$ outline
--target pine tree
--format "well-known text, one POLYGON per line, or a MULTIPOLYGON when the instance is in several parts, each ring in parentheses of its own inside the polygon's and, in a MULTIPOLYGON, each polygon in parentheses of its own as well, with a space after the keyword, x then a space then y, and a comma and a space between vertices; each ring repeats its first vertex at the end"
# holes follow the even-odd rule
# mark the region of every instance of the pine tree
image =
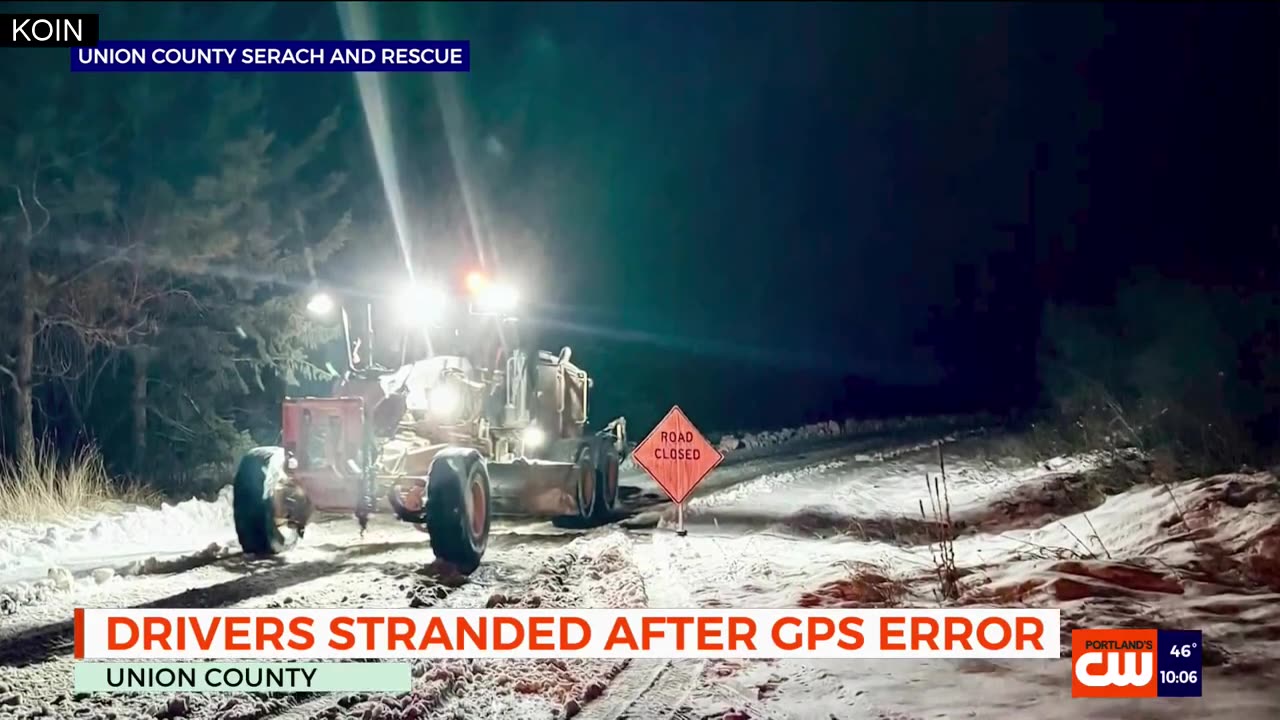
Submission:
POLYGON ((31 459, 35 445, 36 388, 49 376, 67 376, 84 369, 85 348, 100 339, 94 328, 81 326, 65 301, 67 285, 97 263, 98 249, 89 230, 112 211, 117 187, 97 169, 101 154, 116 131, 101 119, 109 116, 110 94, 85 92, 84 86, 63 73, 40 73, 43 60, 37 53, 14 51, 11 67, 1 75, 0 94, 8 100, 0 114, 0 132, 8 141, 0 149, 0 242, 8 260, 4 265, 7 275, 0 284, 0 299, 7 311, 2 336, 8 341, 0 351, 0 373, 8 379, 10 450, 19 463, 31 459), (22 65, 21 75, 11 70, 22 65))
POLYGON ((311 131, 292 143, 270 129, 263 87, 205 75, 195 82, 181 77, 124 76, 110 83, 62 74, 64 81, 37 88, 6 75, 8 96, 18 101, 0 113, 11 147, 0 149, 0 242, 11 259, 0 292, 6 310, 2 337, 15 339, 0 353, 0 374, 8 380, 10 452, 19 459, 29 456, 41 427, 59 438, 96 439, 117 468, 170 474, 204 463, 227 461, 249 425, 270 425, 256 414, 276 415, 283 386, 329 373, 309 361, 306 350, 334 336, 334 330, 308 322, 301 307, 317 268, 345 244, 352 220, 342 208, 343 174, 325 171, 327 145, 339 129, 337 111, 318 119, 311 131), (67 408, 66 417, 32 409, 67 408))
POLYGON ((160 328, 154 337, 129 347, 133 371, 131 447, 145 447, 148 415, 157 419, 156 435, 164 439, 161 465, 186 468, 223 458, 240 437, 234 418, 249 411, 245 404, 267 395, 266 408, 278 399, 278 386, 326 376, 328 371, 309 362, 307 350, 332 337, 332 330, 309 321, 301 311, 302 296, 315 270, 346 243, 351 215, 332 210, 344 177, 314 170, 338 124, 336 112, 322 118, 312 132, 295 144, 286 143, 262 125, 262 88, 230 85, 215 97, 203 134, 194 144, 205 152, 194 162, 201 171, 180 185, 150 179, 141 191, 148 229, 133 251, 132 273, 151 288, 151 296, 165 298, 147 310, 160 328), (153 381, 166 391, 148 395, 144 385, 153 381))

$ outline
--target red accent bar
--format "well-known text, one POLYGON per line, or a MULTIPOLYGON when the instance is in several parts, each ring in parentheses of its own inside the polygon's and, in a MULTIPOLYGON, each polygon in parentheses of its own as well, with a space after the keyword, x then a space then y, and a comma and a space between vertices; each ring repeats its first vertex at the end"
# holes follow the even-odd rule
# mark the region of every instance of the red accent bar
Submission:
POLYGON ((84 612, 83 608, 74 608, 74 658, 79 659, 84 659, 84 645, 85 641, 84 634, 84 612))

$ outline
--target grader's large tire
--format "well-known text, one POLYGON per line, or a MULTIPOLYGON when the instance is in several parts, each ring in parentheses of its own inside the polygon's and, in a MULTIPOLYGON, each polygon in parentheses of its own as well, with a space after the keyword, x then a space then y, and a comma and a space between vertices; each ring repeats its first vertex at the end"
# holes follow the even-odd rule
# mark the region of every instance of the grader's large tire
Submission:
POLYGON ((597 443, 595 458, 595 474, 596 497, 593 512, 593 520, 602 523, 612 519, 616 505, 620 465, 620 454, 616 446, 611 442, 601 442, 597 443))
POLYGON ((578 513, 575 520, 582 522, 591 522, 596 516, 596 508, 599 496, 596 465, 596 451, 590 443, 582 443, 574 454, 574 487, 578 509, 578 513))
POLYGON ((276 489, 285 479, 285 451, 279 447, 259 447, 251 450, 242 458, 236 473, 233 486, 233 515, 237 536, 243 551, 250 555, 277 555, 288 549, 292 543, 280 530, 276 522, 273 499, 276 489))
POLYGON ((491 497, 488 471, 483 459, 476 450, 464 448, 447 448, 435 456, 428 473, 427 490, 427 530, 435 557, 454 565, 462 574, 470 574, 479 567, 487 546, 491 521, 491 497))

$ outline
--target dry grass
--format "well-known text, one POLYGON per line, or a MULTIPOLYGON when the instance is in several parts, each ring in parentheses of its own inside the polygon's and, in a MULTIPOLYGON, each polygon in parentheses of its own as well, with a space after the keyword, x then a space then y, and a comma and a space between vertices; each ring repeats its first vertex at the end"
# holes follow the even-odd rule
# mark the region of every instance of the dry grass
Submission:
POLYGON ((930 539, 929 546, 938 586, 936 592, 939 601, 953 601, 959 598, 960 594, 959 582, 960 574, 956 565, 954 546, 955 531, 951 516, 945 464, 940 443, 938 447, 939 474, 931 484, 927 475, 925 479, 926 489, 929 495, 932 518, 926 516, 923 500, 918 501, 922 520, 931 526, 934 536, 930 539))
POLYGON ((900 580, 891 579, 889 571, 870 563, 846 563, 849 572, 849 576, 826 583, 815 591, 803 593, 798 602, 799 607, 899 607, 910 594, 907 584, 900 580))
POLYGON ((154 504, 158 497, 154 492, 135 484, 124 485, 113 483, 97 450, 84 450, 62 462, 51 448, 45 447, 38 450, 30 460, 20 464, 0 463, 0 520, 27 522, 59 519, 80 513, 99 511, 125 504, 154 504))

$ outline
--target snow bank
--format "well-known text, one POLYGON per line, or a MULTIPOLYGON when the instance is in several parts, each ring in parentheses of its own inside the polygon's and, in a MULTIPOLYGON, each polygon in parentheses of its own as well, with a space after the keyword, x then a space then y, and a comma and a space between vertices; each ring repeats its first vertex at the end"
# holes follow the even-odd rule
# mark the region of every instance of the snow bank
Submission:
POLYGON ((975 537, 955 541, 958 564, 1002 564, 1001 577, 984 577, 976 596, 986 601, 1006 597, 1022 600, 1047 592, 1054 600, 1150 593, 1181 595, 1190 591, 1193 583, 1211 583, 1217 592, 1230 588, 1280 592, 1280 483, 1270 473, 1225 475, 1168 485, 1143 486, 1109 498, 1100 506, 1033 530, 1015 531, 985 539, 979 553, 975 537))
MULTIPOLYGON (((1082 627, 1158 627, 1202 630, 1206 697, 1147 709, 1143 717, 1168 720, 1192 715, 1256 720, 1277 717, 1276 672, 1280 633, 1280 482, 1270 473, 1234 474, 1165 485, 1149 483, 1150 469, 1132 457, 1090 455, 1056 459, 1035 465, 953 452, 946 457, 960 585, 960 605, 1056 607, 1062 611, 1064 653, 1069 653, 1070 629, 1082 627)), ((647 583, 659 585, 680 577, 693 587, 692 600, 679 607, 864 607, 937 606, 938 598, 935 560, 917 503, 925 494, 923 473, 938 474, 931 452, 883 462, 842 461, 764 477, 694 503, 687 538, 659 532, 638 547, 647 583), (797 510, 808 516, 827 510, 825 541, 814 542, 815 534, 793 532, 797 510), (765 520, 746 532, 725 527, 744 518, 765 520), (874 532, 878 524, 905 532, 874 532)), ((846 717, 915 718, 966 715, 1013 720, 1033 715, 1064 720, 1081 715, 1070 699, 1070 663, 1067 659, 1007 662, 942 660, 911 663, 852 663, 845 661, 711 661, 681 701, 684 713, 692 717, 846 717)), ((1130 700, 1100 701, 1090 717, 1124 717, 1135 712, 1130 700)))
MULTIPOLYGON (((860 420, 848 418, 842 422, 833 420, 772 430, 720 432, 707 433, 707 437, 725 457, 755 457, 783 447, 873 434, 917 430, 929 430, 940 434, 981 428, 995 423, 993 418, 982 416, 938 416, 922 417, 909 416, 901 418, 860 420)), ((629 456, 622 465, 623 471, 636 468, 633 458, 629 456)))
MULTIPOLYGON (((921 502, 928 503, 926 479, 939 477, 937 445, 933 442, 906 443, 869 454, 850 454, 819 462, 767 472, 757 472, 744 482, 704 488, 686 504, 685 519, 688 526, 715 526, 721 531, 749 532, 763 530, 815 538, 845 537, 898 543, 924 542, 932 533, 920 513, 921 502)), ((979 452, 987 444, 981 438, 945 447, 948 497, 953 519, 960 530, 986 532, 989 526, 1001 525, 993 531, 1030 526, 1044 514, 1074 514, 1080 498, 1060 490, 1054 504, 1039 508, 1032 500, 1050 500, 1048 490, 1040 490, 1025 499, 1020 496, 1025 489, 1061 485, 1076 491, 1076 485, 1089 485, 1095 471, 1115 460, 1102 453, 1080 455, 1037 464, 1014 458, 992 458, 979 452), (1019 514, 1023 524, 1012 520, 1003 525, 1008 514, 1019 514), (1036 509, 1043 511, 1030 518, 1021 518, 1036 509)), ((657 521, 660 528, 675 525, 675 510, 666 510, 657 521)))
POLYGON ((847 419, 842 422, 832 420, 795 427, 755 432, 733 432, 714 435, 719 449, 726 454, 799 442, 832 439, 843 437, 920 429, 935 429, 939 431, 976 427, 990 423, 990 419, 973 416, 931 416, 923 417, 908 416, 894 419, 847 419))
POLYGON ((131 559, 183 554, 204 550, 212 544, 235 542, 231 500, 232 489, 228 484, 214 501, 190 500, 173 505, 165 503, 158 508, 134 507, 112 514, 95 514, 69 518, 53 523, 0 523, 0 584, 46 577, 55 568, 67 569, 74 573, 93 570, 105 565, 116 565, 131 559))
MULTIPOLYGON (((1033 502, 1015 506, 1032 509, 1033 527, 1013 528, 1021 519, 1004 507, 986 513, 1001 523, 973 525, 953 543, 962 604, 1061 607, 1064 628, 1105 626, 1180 627, 1203 629, 1206 640, 1206 663, 1242 665, 1262 661, 1239 647, 1223 648, 1241 638, 1270 640, 1280 635, 1280 482, 1270 473, 1224 475, 1167 485, 1142 484, 1106 498, 1098 506, 1059 516, 1043 515, 1033 502)), ((816 589, 802 594, 799 604, 828 606, 929 605, 936 602, 935 556, 924 537, 909 538, 902 532, 895 543, 847 542, 822 548, 843 547, 842 562, 821 551, 812 553, 809 584, 816 589)), ((759 592, 764 571, 758 569, 739 579, 741 586, 759 592)), ((1039 484, 1045 494, 1057 494, 1060 475, 1050 474, 1039 484)), ((785 557, 783 541, 768 538, 771 557, 785 557)), ((779 601, 776 589, 769 600, 779 601)))

